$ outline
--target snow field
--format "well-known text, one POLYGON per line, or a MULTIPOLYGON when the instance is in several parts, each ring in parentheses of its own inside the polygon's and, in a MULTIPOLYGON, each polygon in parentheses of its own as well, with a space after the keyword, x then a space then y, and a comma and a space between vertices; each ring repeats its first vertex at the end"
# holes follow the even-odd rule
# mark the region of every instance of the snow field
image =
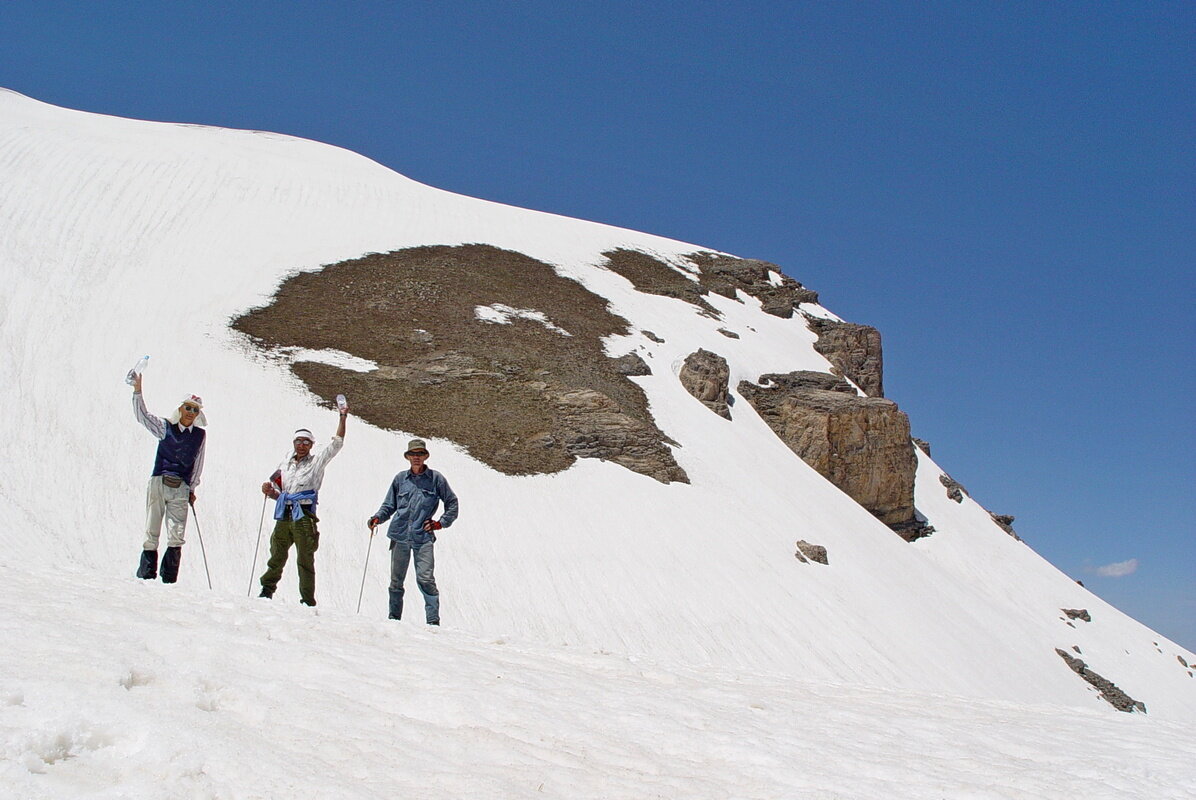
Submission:
POLYGON ((11 798, 205 798, 322 797, 371 798, 411 792, 474 798, 948 798, 1188 798, 1196 791, 1191 738, 1183 726, 1122 714, 813 683, 786 676, 663 664, 626 656, 379 620, 289 603, 230 598, 192 586, 113 582, 95 574, 15 570, 0 566, 0 637, 10 645, 0 652, 0 780, 11 798))

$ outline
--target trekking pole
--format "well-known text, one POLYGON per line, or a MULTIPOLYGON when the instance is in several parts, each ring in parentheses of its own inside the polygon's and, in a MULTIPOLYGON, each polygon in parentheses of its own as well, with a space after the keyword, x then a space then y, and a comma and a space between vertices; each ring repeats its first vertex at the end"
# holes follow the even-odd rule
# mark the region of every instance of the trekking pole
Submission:
POLYGON ((256 572, 256 561, 260 547, 260 540, 264 524, 264 519, 266 508, 267 495, 263 495, 263 502, 262 511, 260 517, 258 534, 254 552, 253 561, 249 583, 249 587, 247 591, 247 597, 252 595, 253 583, 253 579, 256 572))
POLYGON ((363 576, 360 590, 359 591, 359 598, 357 606, 357 612, 359 615, 364 589, 364 585, 368 568, 368 563, 370 554, 372 547, 372 543, 375 533, 371 528, 369 541, 367 545, 367 555, 365 561, 365 567, 363 570, 363 576))
POLYGON ((201 547, 201 553, 203 556, 205 571, 210 590, 213 588, 210 577, 210 573, 206 556, 206 550, 203 543, 202 534, 196 511, 193 502, 189 501, 189 505, 192 513, 195 519, 197 533, 201 547))

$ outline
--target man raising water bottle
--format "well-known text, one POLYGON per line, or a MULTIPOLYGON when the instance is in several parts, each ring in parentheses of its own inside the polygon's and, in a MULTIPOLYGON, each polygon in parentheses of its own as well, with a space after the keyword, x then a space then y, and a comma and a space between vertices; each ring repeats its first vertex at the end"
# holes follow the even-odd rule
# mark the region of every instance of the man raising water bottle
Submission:
POLYGON ((158 549, 162 524, 165 518, 167 529, 167 549, 161 560, 160 576, 164 583, 173 583, 177 580, 188 513, 188 504, 196 501, 194 490, 198 487, 203 468, 206 439, 206 418, 202 410, 202 401, 197 395, 190 395, 183 399, 178 408, 165 420, 149 413, 142 395, 142 377, 140 370, 147 359, 143 359, 127 378, 133 387, 133 407, 135 418, 159 441, 147 493, 147 519, 145 535, 137 577, 151 581, 159 575, 158 549))
POLYGON ((291 545, 296 548, 301 603, 310 606, 316 606, 314 557, 319 543, 317 508, 319 491, 327 464, 343 447, 349 405, 338 395, 339 424, 336 433, 328 444, 313 454, 314 437, 309 429, 295 430, 292 451, 268 481, 262 484, 262 492, 277 501, 274 516, 276 523, 270 542, 270 556, 266 572, 260 577, 261 589, 260 597, 272 598, 281 579, 291 545))

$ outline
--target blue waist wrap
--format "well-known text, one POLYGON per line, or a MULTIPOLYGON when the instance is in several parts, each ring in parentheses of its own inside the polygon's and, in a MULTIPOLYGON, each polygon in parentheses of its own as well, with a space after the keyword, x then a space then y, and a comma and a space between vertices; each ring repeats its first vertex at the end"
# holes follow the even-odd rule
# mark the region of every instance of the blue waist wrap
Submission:
POLYGON ((274 514, 274 520, 280 520, 284 517, 287 507, 291 507, 291 520, 300 519, 306 516, 303 501, 310 501, 310 512, 315 515, 318 498, 316 490, 307 490, 299 493, 281 493, 277 499, 274 514))

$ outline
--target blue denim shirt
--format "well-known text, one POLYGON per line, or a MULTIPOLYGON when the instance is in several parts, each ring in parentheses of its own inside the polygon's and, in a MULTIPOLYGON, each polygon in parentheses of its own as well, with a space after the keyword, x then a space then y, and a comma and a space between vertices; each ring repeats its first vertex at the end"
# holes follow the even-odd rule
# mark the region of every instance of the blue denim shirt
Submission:
POLYGON ((435 533, 423 531, 423 523, 433 518, 440 503, 444 503, 444 511, 439 521, 447 529, 458 516, 458 500, 444 476, 428 467, 421 474, 414 474, 408 469, 396 475, 381 506, 375 515, 381 523, 393 517, 386 533, 391 540, 420 544, 435 540, 435 533))

